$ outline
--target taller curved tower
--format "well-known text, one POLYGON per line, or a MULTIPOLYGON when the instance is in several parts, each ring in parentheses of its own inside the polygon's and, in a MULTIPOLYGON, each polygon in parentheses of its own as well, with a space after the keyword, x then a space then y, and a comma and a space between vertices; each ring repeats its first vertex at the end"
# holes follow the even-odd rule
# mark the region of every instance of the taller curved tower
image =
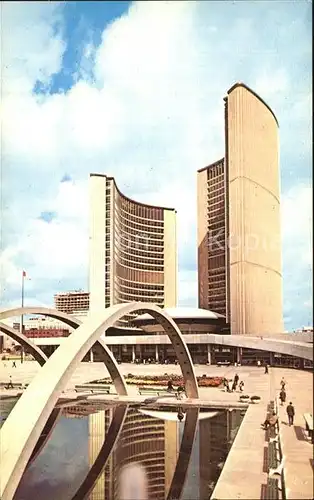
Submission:
POLYGON ((175 307, 177 302, 177 255, 176 232, 176 213, 175 209, 148 205, 132 200, 120 192, 113 178, 102 174, 90 174, 90 271, 89 276, 90 288, 90 309, 92 313, 98 310, 118 303, 135 301, 152 302, 162 307, 175 307))
POLYGON ((256 93, 241 82, 230 88, 225 99, 225 158, 198 171, 198 231, 199 305, 204 307, 225 313, 233 334, 249 334, 264 335, 283 332, 281 254, 279 154, 278 122, 272 110, 256 93))
POLYGON ((231 87, 225 100, 226 160, 228 206, 227 217, 229 256, 229 276, 231 332, 239 334, 283 333, 282 295, 280 202, 278 122, 272 110, 258 95, 241 82, 231 87))

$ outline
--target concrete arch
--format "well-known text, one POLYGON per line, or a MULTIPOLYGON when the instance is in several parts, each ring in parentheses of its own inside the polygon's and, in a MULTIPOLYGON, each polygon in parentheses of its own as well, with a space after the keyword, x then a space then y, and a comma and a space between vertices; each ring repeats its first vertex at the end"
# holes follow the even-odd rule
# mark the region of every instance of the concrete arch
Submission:
MULTIPOLYGON (((95 462, 82 485, 77 492, 77 499, 84 489, 92 484, 91 479, 95 475, 95 471, 99 468, 99 463, 104 462, 104 456, 109 455, 120 433, 123 423, 126 410, 123 412, 120 410, 114 420, 109 438, 105 440, 104 444, 95 462)), ((3 323, 0 323, 0 330, 19 343, 30 352, 38 363, 43 366, 48 359, 41 349, 35 345, 32 341, 18 331, 3 323)), ((27 466, 31 465, 39 455, 45 446, 51 435, 62 413, 62 409, 54 408, 46 423, 44 428, 33 450, 27 466)), ((123 395, 127 395, 127 390, 124 379, 121 374, 121 381, 114 370, 110 368, 112 359, 107 351, 107 347, 101 340, 102 353, 104 357, 105 365, 110 360, 108 370, 112 377, 116 382, 116 389, 118 394, 123 395)), ((106 458, 105 465, 107 460, 106 458)))
MULTIPOLYGON (((157 306, 149 303, 132 302, 130 303, 119 304, 113 307, 122 306, 134 308, 134 312, 140 310, 145 313, 148 312, 162 327, 172 343, 179 362, 186 385, 186 392, 189 398, 198 398, 198 388, 192 361, 190 354, 180 330, 174 321, 167 313, 157 306)), ((50 308, 40 307, 20 307, 1 311, 0 314, 0 319, 5 319, 14 316, 34 314, 43 315, 57 319, 74 328, 78 328, 83 322, 69 315, 50 308)), ((95 340, 109 352, 112 358, 110 350, 105 347, 107 345, 99 338, 95 340)), ((106 327, 112 326, 116 320, 112 324, 106 327)))
MULTIPOLYGON (((40 307, 20 307, 18 308, 8 309, 0 312, 0 319, 5 319, 16 316, 34 314, 47 316, 61 321, 76 330, 83 322, 69 315, 50 308, 40 307)), ((116 361, 110 350, 102 339, 98 339, 97 342, 100 346, 101 351, 101 355, 112 379, 118 394, 121 395, 127 395, 128 393, 124 378, 120 372, 116 361)), ((24 346, 22 342, 28 342, 27 346, 29 350, 33 346, 41 352, 43 352, 25 336, 22 337, 20 333, 10 328, 10 334, 13 339, 13 332, 17 338, 14 338, 24 346)), ((0 322, 4 329, 7 326, 0 322)), ((44 354, 46 360, 48 359, 44 354)))
MULTIPOLYGON (((104 342, 100 339, 98 343, 101 348, 101 353, 104 362, 114 383, 116 390, 119 395, 128 395, 127 387, 123 376, 120 372, 115 359, 104 342)), ((25 335, 5 324, 0 322, 0 330, 19 343, 28 350, 39 364, 43 366, 48 359, 44 352, 29 339, 25 335)), ((29 459, 27 466, 31 465, 42 451, 50 437, 62 413, 62 409, 54 408, 47 421, 29 459)), ((122 427, 124 419, 122 420, 119 411, 112 430, 112 437, 106 440, 95 461, 96 467, 105 452, 109 450, 109 454, 117 439, 122 427)), ((37 308, 26 308, 32 310, 32 312, 25 313, 25 308, 20 308, 16 309, 3 311, 6 318, 21 314, 44 314, 58 318, 53 310, 47 310, 44 308, 40 308, 40 312, 37 308)), ((81 324, 81 321, 75 319, 69 318, 62 313, 62 319, 58 317, 72 326, 76 324, 75 329, 81 324)), ((90 476, 96 471, 93 465, 84 482, 84 487, 91 483, 90 476)), ((81 491, 81 487, 77 492, 81 491)))
POLYGON ((35 360, 42 366, 44 365, 48 358, 40 348, 23 334, 7 325, 1 322, 0 323, 0 331, 1 331, 11 338, 16 341, 20 344, 31 353, 35 360))
MULTIPOLYGON (((191 398, 198 398, 198 387, 192 362, 189 352, 179 329, 170 316, 157 306, 149 303, 133 302, 134 303, 118 304, 106 309, 101 313, 89 318, 67 338, 53 354, 34 379, 24 394, 17 403, 0 431, 0 461, 2 465, 2 479, 0 487, 0 495, 3 500, 12 499, 27 463, 46 423, 62 391, 69 380, 77 365, 102 334, 105 330, 113 325, 122 317, 133 312, 142 311, 150 313, 154 318, 158 320, 171 340, 180 365, 185 383, 187 396, 191 398), (25 415, 22 427, 20 423, 20 415, 25 415)), ((39 314, 39 310, 35 308, 23 308, 23 314, 30 314, 30 309, 35 314, 39 314)), ((111 368, 115 361, 107 346, 101 342, 111 359, 111 368)), ((54 316, 58 317, 58 312, 53 311, 54 316)), ((42 307, 43 314, 48 314, 42 307)), ((117 375, 121 374, 117 368, 117 375)))
POLYGON ((0 311, 0 320, 12 317, 24 315, 29 315, 33 314, 44 315, 61 321, 73 328, 77 328, 83 322, 65 313, 56 310, 51 308, 41 307, 18 307, 16 308, 7 309, 0 311))
MULTIPOLYGON (((23 347, 29 351, 37 362, 42 366, 44 365, 48 358, 41 349, 36 346, 32 341, 18 331, 3 323, 0 323, 0 330, 14 340, 20 343, 23 347)), ((32 454, 29 461, 29 464, 33 462, 41 451, 45 445, 61 414, 61 410, 55 408, 52 413, 48 419, 46 423, 43 431, 35 446, 32 454)))

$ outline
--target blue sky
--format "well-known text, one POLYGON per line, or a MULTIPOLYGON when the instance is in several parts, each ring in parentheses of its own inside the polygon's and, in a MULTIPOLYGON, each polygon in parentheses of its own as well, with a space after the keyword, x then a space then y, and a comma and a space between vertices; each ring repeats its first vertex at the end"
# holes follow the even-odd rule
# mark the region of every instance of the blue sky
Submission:
POLYGON ((183 305, 197 305, 196 244, 196 170, 224 155, 223 96, 236 81, 244 81, 267 101, 277 115, 280 125, 284 299, 285 326, 289 330, 312 322, 312 237, 311 228, 312 191, 311 4, 305 0, 280 2, 79 2, 5 3, 2 8, 2 45, 3 69, 2 200, 1 297, 3 305, 19 304, 20 298, 20 274, 23 267, 32 278, 26 287, 26 303, 50 305, 54 292, 88 286, 88 175, 92 170, 114 175, 120 188, 128 195, 142 201, 177 207, 178 213, 179 265, 179 302, 183 305))

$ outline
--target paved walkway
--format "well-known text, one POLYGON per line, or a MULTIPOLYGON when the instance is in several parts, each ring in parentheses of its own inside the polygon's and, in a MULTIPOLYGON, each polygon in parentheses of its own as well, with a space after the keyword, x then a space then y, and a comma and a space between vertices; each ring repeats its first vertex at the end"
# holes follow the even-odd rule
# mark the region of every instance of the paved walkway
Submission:
POLYGON ((265 419, 267 411, 267 403, 278 395, 280 390, 280 380, 284 376, 287 382, 286 388, 288 401, 292 401, 296 410, 295 424, 290 428, 287 424, 286 405, 280 408, 281 436, 283 452, 285 457, 284 470, 287 498, 297 500, 301 499, 310 500, 313 496, 313 447, 305 435, 303 413, 313 411, 313 379, 311 373, 286 369, 271 368, 269 376, 264 373, 262 377, 253 371, 247 379, 246 392, 250 395, 254 393, 261 396, 262 400, 259 404, 249 406, 212 496, 212 498, 219 500, 238 499, 263 499, 264 486, 267 482, 267 471, 265 464, 264 455, 268 445, 266 441, 265 431, 261 430, 261 424, 265 419))
POLYGON ((303 415, 305 413, 313 413, 313 378, 312 374, 306 372, 287 370, 273 370, 273 380, 278 393, 281 377, 284 376, 287 381, 286 389, 287 391, 287 402, 292 401, 295 407, 296 412, 294 425, 289 428, 286 412, 286 406, 280 406, 281 436, 283 444, 283 453, 285 457, 285 461, 284 468, 288 499, 301 499, 308 500, 313 498, 313 446, 309 440, 305 431, 305 425, 303 415))

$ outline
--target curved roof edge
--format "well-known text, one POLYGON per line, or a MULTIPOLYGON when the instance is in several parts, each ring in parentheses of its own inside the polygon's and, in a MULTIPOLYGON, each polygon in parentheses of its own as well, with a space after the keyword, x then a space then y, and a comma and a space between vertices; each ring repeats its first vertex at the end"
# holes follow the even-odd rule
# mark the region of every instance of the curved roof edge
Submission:
POLYGON ((135 204, 149 208, 155 208, 163 210, 167 210, 177 212, 175 208, 160 206, 145 203, 137 201, 129 197, 122 193, 118 187, 114 177, 113 176, 109 176, 105 174, 95 173, 90 173, 90 177, 104 177, 109 180, 112 180, 114 184, 116 189, 121 197, 135 204))
MULTIPOLYGON (((179 306, 171 308, 164 308, 164 310, 172 319, 179 320, 214 320, 225 319, 225 316, 222 315, 213 311, 195 307, 186 307, 179 306)), ((140 315, 133 319, 134 323, 146 320, 155 321, 153 317, 150 313, 146 313, 140 315)))
POLYGON ((252 94, 266 106, 273 116, 275 120, 278 127, 279 127, 279 123, 277 118, 274 112, 271 108, 265 101, 265 100, 261 98, 258 94, 245 84, 241 82, 238 82, 234 84, 227 92, 228 95, 234 90, 239 87, 243 87, 244 88, 252 94))

